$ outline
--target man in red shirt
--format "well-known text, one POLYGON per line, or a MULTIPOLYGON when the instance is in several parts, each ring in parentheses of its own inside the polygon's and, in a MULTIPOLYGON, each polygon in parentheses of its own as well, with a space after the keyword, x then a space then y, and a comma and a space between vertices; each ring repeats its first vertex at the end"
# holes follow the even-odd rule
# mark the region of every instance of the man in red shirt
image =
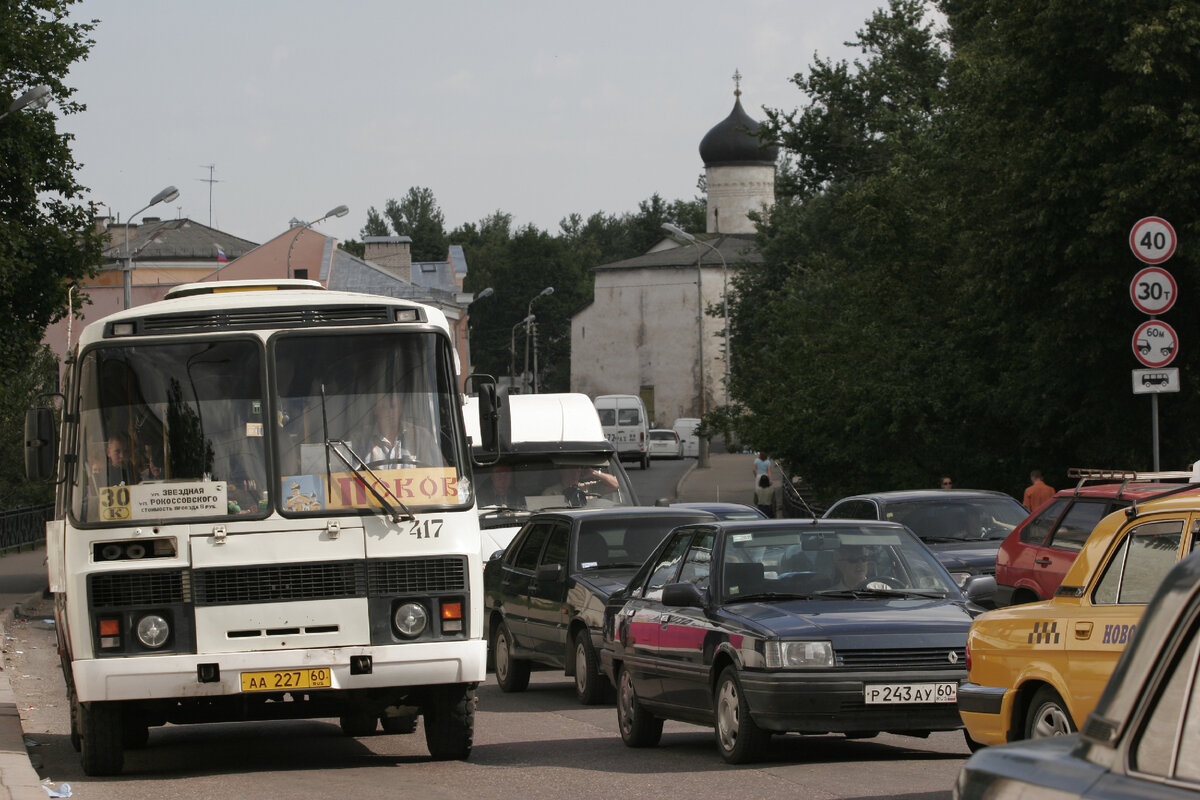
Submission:
POLYGON ((1044 482, 1041 471, 1035 469, 1030 472, 1031 485, 1025 489, 1023 500, 1023 505, 1031 512, 1053 497, 1056 491, 1053 487, 1044 482))

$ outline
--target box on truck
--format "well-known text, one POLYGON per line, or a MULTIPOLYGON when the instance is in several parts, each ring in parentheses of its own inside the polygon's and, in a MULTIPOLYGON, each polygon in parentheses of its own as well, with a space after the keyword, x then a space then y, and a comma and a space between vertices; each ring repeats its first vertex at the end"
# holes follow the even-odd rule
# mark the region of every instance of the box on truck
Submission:
POLYGON ((616 448, 619 458, 624 461, 637 460, 643 470, 650 467, 649 443, 649 434, 650 424, 644 403, 639 396, 626 394, 597 395, 594 402, 605 436, 616 448))
POLYGON ((323 290, 315 281, 193 283, 172 289, 164 300, 115 313, 86 326, 67 354, 64 387, 55 407, 32 408, 26 419, 26 468, 30 478, 58 481, 55 517, 47 526, 48 574, 70 707, 72 736, 87 775, 119 774, 127 747, 143 746, 153 725, 334 717, 348 736, 413 732, 422 716, 426 742, 434 759, 465 759, 472 749, 476 687, 486 670, 479 535, 453 343, 442 311, 403 299, 323 290))
POLYGON ((486 447, 479 434, 478 397, 467 397, 464 415, 475 458, 474 476, 481 531, 481 556, 484 561, 505 548, 533 511, 561 507, 597 507, 637 505, 637 497, 611 443, 605 438, 596 410, 588 396, 578 393, 551 393, 543 394, 512 394, 497 398, 497 440, 494 447, 486 447), (564 473, 579 472, 579 482, 564 486, 564 473))

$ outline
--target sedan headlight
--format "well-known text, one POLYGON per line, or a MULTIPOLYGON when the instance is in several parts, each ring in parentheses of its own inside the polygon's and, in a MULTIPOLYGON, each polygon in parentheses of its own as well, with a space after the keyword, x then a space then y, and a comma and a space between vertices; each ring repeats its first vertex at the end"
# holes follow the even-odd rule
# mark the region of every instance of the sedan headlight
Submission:
POLYGON ((835 666, 832 643, 828 641, 766 641, 765 646, 765 664, 767 668, 811 668, 835 666))

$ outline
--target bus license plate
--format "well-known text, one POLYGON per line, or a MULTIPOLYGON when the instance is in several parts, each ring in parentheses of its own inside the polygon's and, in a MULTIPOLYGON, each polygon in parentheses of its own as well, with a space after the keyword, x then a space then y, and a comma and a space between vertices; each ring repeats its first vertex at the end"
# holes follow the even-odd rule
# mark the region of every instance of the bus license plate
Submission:
POLYGON ((957 683, 951 682, 940 682, 938 683, 908 684, 883 684, 865 685, 864 690, 864 700, 866 704, 903 704, 926 703, 956 703, 957 683))
POLYGON ((266 691, 286 691, 315 688, 331 688, 331 671, 327 668, 245 672, 241 673, 241 688, 243 692, 266 691))

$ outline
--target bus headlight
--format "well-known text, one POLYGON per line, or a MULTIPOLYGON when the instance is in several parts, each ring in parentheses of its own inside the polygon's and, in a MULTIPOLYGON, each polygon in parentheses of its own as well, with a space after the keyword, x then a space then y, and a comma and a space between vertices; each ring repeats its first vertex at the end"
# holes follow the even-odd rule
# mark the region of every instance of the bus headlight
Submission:
POLYGON ((414 602, 410 602, 399 605, 393 615, 393 623, 396 631, 405 638, 416 638, 426 629, 428 622, 428 615, 425 609, 421 604, 414 602))
POLYGON ((170 634, 170 627, 167 621, 163 616, 156 614, 149 614, 139 620, 136 627, 136 635, 139 642, 148 649, 158 649, 166 643, 170 634))

